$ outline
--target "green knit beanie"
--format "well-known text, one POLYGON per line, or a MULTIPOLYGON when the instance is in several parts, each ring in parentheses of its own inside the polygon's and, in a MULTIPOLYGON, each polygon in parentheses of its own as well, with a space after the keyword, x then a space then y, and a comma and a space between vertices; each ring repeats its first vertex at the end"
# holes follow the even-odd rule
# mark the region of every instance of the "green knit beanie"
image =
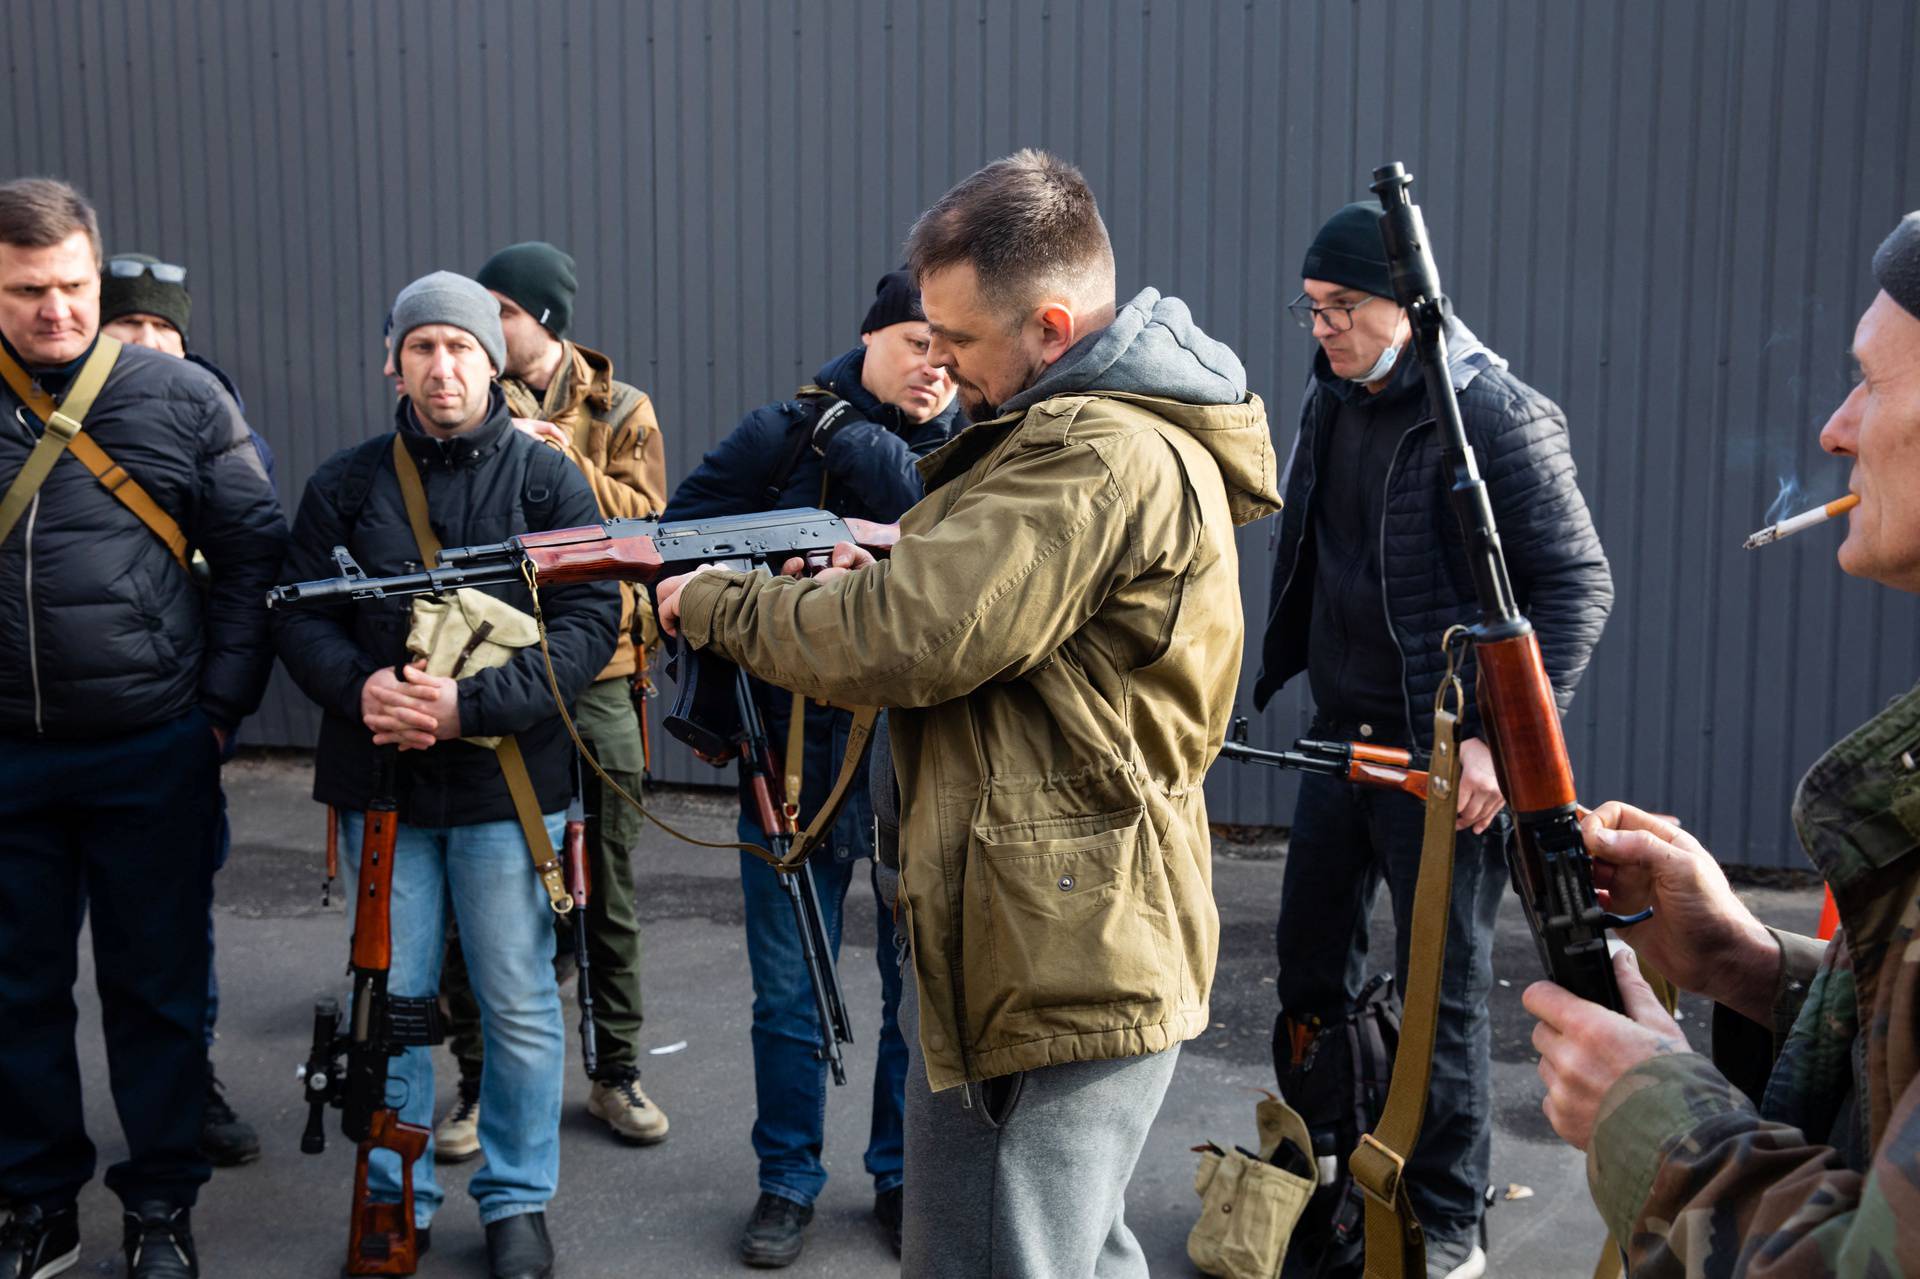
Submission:
POLYGON ((539 322, 556 338, 564 338, 569 327, 577 284, 574 258, 546 241, 516 243, 495 253, 480 269, 475 277, 484 288, 504 294, 539 322))
POLYGON ((117 253, 109 258, 102 273, 99 322, 102 326, 130 314, 141 313, 157 316, 174 327, 185 343, 187 338, 191 304, 182 271, 144 253, 117 253), (169 275, 179 273, 180 279, 164 282, 153 273, 157 266, 169 275))

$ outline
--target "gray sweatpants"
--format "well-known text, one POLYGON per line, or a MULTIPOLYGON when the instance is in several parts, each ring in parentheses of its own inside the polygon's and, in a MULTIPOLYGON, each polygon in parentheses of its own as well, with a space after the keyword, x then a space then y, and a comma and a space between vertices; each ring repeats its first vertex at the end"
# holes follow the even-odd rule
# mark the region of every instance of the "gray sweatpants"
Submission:
POLYGON ((905 1103, 905 1164, 902 1274, 910 1279, 1012 1277, 1131 1279, 1148 1275, 1147 1261, 1123 1218, 1125 1189, 1173 1074, 1179 1047, 1148 1056, 1054 1066, 935 1093, 930 1090, 919 1042, 917 982, 907 980, 902 995, 898 1022, 910 1050, 905 1103))

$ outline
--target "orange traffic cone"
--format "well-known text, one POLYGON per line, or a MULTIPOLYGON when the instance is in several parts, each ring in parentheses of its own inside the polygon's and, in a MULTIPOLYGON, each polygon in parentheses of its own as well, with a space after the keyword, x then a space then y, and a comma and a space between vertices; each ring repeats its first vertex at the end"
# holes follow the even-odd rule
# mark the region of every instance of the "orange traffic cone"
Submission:
POLYGON ((1831 940, 1839 924, 1839 918, 1835 901, 1830 888, 1825 891, 1824 901, 1818 927, 1817 935, 1820 940, 1831 940))

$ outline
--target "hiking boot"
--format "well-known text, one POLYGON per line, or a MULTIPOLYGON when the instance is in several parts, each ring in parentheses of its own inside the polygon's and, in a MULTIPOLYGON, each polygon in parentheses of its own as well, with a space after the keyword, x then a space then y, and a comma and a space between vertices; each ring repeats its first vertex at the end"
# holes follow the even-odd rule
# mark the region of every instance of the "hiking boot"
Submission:
POLYGON ((800 1257, 803 1245, 803 1231, 813 1218, 814 1207, 762 1191, 739 1241, 740 1257, 747 1266, 758 1268, 783 1268, 800 1257))
POLYGON ((649 1145, 665 1140, 669 1129, 668 1119, 641 1089, 638 1072, 630 1071, 608 1076, 593 1082, 587 1108, 591 1115, 606 1122, 616 1135, 636 1144, 649 1145))
POLYGON ((251 1125, 239 1119, 224 1097, 224 1086, 210 1068, 208 1074, 208 1087, 202 1118, 198 1145, 201 1152, 214 1167, 234 1167, 257 1160, 261 1152, 259 1137, 251 1125))
POLYGON ((165 1201, 151 1201, 137 1205, 124 1213, 123 1247, 131 1279, 197 1279, 199 1272, 190 1226, 190 1210, 165 1201))
POLYGON ((902 1256, 903 1190, 899 1186, 877 1193, 874 1204, 873 1214, 886 1232, 891 1247, 896 1257, 902 1256))
POLYGON ((0 1279, 49 1279, 74 1267, 79 1259, 80 1247, 76 1208, 72 1205, 50 1210, 33 1205, 23 1205, 15 1208, 5 1224, 0 1224, 0 1279))
POLYGON ((456 1104, 434 1129, 435 1158, 437 1163, 455 1163, 467 1161, 479 1154, 481 1148, 478 1134, 480 1078, 461 1077, 456 1104))
POLYGON ((1426 1244, 1425 1259, 1428 1279, 1479 1279, 1486 1274, 1487 1259, 1484 1249, 1468 1237, 1456 1239, 1429 1239, 1426 1244))
POLYGON ((546 1229, 544 1212, 534 1212, 502 1218, 485 1226, 490 1279, 549 1279, 553 1272, 554 1252, 546 1229))

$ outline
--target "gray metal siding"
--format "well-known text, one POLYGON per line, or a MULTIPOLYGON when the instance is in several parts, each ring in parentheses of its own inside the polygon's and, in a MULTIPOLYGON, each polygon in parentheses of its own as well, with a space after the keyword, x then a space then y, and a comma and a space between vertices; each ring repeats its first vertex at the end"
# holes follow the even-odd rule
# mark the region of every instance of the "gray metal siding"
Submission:
MULTIPOLYGON (((1581 789, 1680 812, 1726 861, 1801 865, 1783 814, 1794 780, 1821 749, 1914 679, 1920 659, 1917 603, 1838 574, 1831 530, 1755 556, 1738 549, 1786 473, 1799 475, 1811 500, 1839 493, 1847 468, 1818 452, 1816 427, 1845 393, 1851 324, 1872 295, 1868 255, 1901 211, 1920 203, 1920 18, 1906 0, 1630 0, 1100 4, 1095 0, 913 4, 872 0, 526 4, 445 0, 143 4, 12 0, 0 173, 57 172, 99 202, 109 247, 149 250, 191 268, 195 346, 230 369, 276 453, 290 508, 319 459, 385 425, 378 322, 397 287, 433 267, 471 271, 498 245, 536 236, 567 246, 582 268, 575 332, 656 399, 676 479, 752 405, 784 395, 845 346, 914 215, 958 177, 1019 145, 1047 145, 1083 166, 1111 224, 1125 293, 1148 282, 1187 299, 1205 328, 1242 352, 1285 455, 1311 346, 1284 314, 1304 245, 1326 212, 1363 192, 1372 165, 1400 158, 1415 172, 1446 282, 1463 317, 1569 414, 1582 481, 1613 562, 1620 601, 1568 723, 1581 789)), ((1292 780, 1222 767, 1210 784, 1219 820, 1285 824, 1292 780)), ((279 674, 250 739, 305 744, 316 717, 279 674)), ((1241 535, 1251 654, 1266 612, 1269 526, 1241 535)), ((1279 741, 1306 723, 1304 693, 1288 688, 1255 736, 1279 741)), ((709 771, 673 749, 657 771, 673 780, 711 780, 709 771)))

